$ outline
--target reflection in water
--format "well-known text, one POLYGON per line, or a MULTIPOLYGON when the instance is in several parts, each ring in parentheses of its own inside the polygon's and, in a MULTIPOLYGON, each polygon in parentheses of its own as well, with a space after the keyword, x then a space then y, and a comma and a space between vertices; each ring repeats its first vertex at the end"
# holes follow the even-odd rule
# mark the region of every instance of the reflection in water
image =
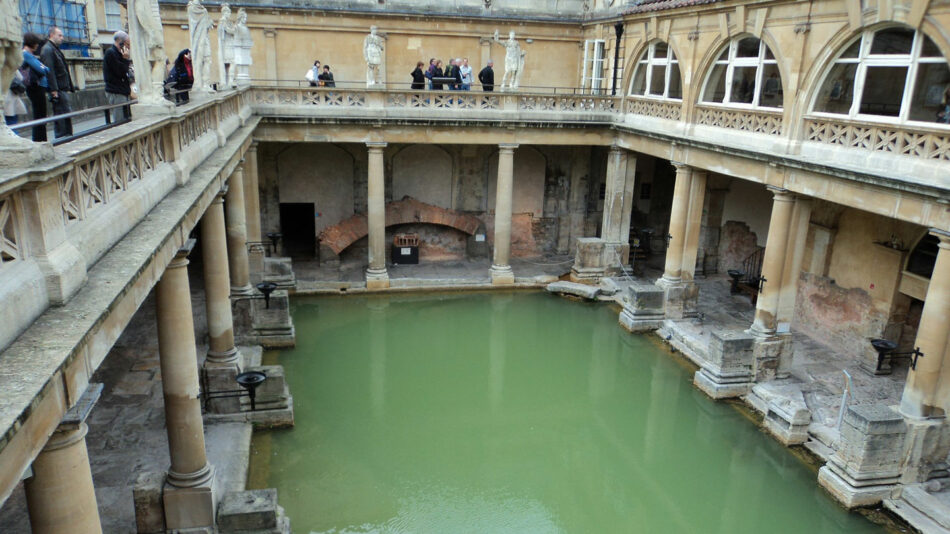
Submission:
POLYGON ((878 532, 878 527, 837 507, 816 485, 816 475, 728 406, 712 402, 691 387, 688 374, 645 337, 629 335, 616 325, 616 313, 597 305, 570 302, 544 294, 520 293, 300 299, 294 300, 299 345, 279 355, 295 395, 296 427, 290 431, 272 431, 268 486, 276 487, 297 532, 705 532, 878 532))

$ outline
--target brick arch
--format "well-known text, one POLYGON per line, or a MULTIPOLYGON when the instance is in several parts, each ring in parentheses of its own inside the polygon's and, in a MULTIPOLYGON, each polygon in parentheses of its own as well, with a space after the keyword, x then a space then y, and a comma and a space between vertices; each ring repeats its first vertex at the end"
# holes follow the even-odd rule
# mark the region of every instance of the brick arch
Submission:
MULTIPOLYGON (((405 197, 401 200, 389 202, 385 207, 385 223, 387 227, 404 224, 419 223, 432 224, 451 227, 470 235, 474 234, 482 223, 477 217, 455 210, 447 209, 421 202, 411 197, 405 197)), ((361 214, 350 217, 324 229, 318 236, 321 244, 328 247, 337 255, 354 243, 368 234, 367 215, 361 214)))

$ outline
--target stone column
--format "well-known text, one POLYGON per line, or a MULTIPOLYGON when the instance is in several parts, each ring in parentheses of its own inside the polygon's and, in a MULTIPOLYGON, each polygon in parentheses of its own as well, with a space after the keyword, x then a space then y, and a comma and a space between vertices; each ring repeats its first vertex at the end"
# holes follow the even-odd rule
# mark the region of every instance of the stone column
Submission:
POLYGON ((367 211, 369 255, 369 265, 366 271, 366 281, 368 289, 382 289, 390 286, 386 264, 385 241, 385 185, 383 151, 388 144, 384 142, 372 142, 367 144, 368 150, 368 190, 367 211))
POLYGON ((495 211, 493 261, 490 271, 493 285, 514 284, 514 276, 510 265, 511 227, 513 180, 513 168, 514 152, 518 145, 505 143, 499 145, 495 211))
POLYGON ((209 349, 207 363, 229 364, 237 362, 237 351, 235 347, 230 298, 230 283, 224 215, 224 200, 220 192, 211 203, 201 221, 201 231, 207 320, 209 332, 209 349))
POLYGON ((257 156, 257 142, 252 142, 245 155, 244 174, 244 184, 246 227, 248 241, 253 242, 258 242, 262 241, 259 189, 258 167, 257 156))
POLYGON ((98 534, 102 532, 85 440, 87 427, 85 423, 73 424, 61 424, 53 434, 32 464, 33 476, 25 482, 25 487, 31 527, 34 534, 98 534))
POLYGON ((811 199, 802 197, 796 197, 792 212, 788 238, 788 244, 783 272, 776 318, 777 322, 777 332, 787 332, 794 317, 797 294, 797 285, 800 276, 809 226, 812 207, 811 199))
POLYGON ((627 171, 627 151, 617 146, 611 146, 608 156, 606 179, 606 188, 601 233, 601 238, 608 242, 628 242, 629 229, 620 227, 623 217, 625 201, 630 202, 625 193, 625 186, 627 171))
POLYGON ((676 169, 674 192, 669 229, 670 237, 666 256, 665 269, 661 281, 669 285, 681 282, 682 257, 685 239, 689 206, 689 197, 692 176, 690 167, 679 163, 673 163, 676 169))
POLYGON ((685 234, 680 272, 682 282, 692 282, 694 278, 699 245, 699 239, 702 225, 703 209, 705 199, 707 172, 693 169, 691 175, 687 212, 685 234))
POLYGON ((243 186, 243 167, 238 165, 228 182, 228 189, 226 195, 226 208, 227 222, 226 226, 229 261, 231 293, 241 295, 247 295, 253 292, 249 276, 249 260, 246 245, 248 240, 247 235, 245 215, 245 202, 243 186))
POLYGON ((950 325, 950 233, 942 230, 931 229, 931 234, 939 238, 938 252, 919 323, 915 344, 925 356, 917 360, 916 368, 908 371, 900 406, 901 413, 910 418, 944 418, 950 408, 950 360, 948 356, 950 325))
POLYGON ((779 300, 788 245, 790 225, 792 219, 795 196, 784 189, 769 187, 773 194, 773 204, 763 261, 761 275, 765 280, 762 285, 762 290, 758 295, 754 322, 750 330, 757 337, 770 337, 776 333, 779 300))
POLYGON ((206 458, 202 416, 199 395, 199 382, 190 289, 187 268, 190 245, 180 251, 168 266, 156 287, 156 298, 159 350, 166 423, 171 464, 167 474, 163 498, 166 526, 168 530, 214 526, 213 469, 206 458))

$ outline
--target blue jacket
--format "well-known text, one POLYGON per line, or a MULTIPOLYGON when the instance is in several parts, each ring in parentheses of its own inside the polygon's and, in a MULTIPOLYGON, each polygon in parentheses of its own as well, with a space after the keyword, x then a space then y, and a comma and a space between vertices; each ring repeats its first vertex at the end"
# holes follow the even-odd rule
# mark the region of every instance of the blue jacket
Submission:
POLYGON ((39 76, 37 84, 45 89, 48 88, 48 84, 47 75, 50 69, 45 65, 29 51, 24 50, 23 53, 24 64, 28 65, 35 75, 39 76))

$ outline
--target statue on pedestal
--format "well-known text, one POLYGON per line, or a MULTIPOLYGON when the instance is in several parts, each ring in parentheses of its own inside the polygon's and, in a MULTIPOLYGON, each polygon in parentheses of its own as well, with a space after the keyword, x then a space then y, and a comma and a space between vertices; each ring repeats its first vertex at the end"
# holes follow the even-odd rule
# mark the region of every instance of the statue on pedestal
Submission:
POLYGON ((231 19, 231 11, 230 6, 226 3, 221 4, 221 16, 217 27, 218 35, 219 63, 219 76, 221 87, 229 87, 235 85, 235 70, 234 66, 236 37, 236 25, 231 19))
POLYGON ((496 30, 492 39, 506 48, 505 65, 505 70, 501 85, 502 90, 509 89, 513 90, 519 87, 520 81, 524 68, 524 63, 525 53, 515 39, 515 32, 510 30, 508 40, 504 42, 500 41, 498 31, 496 30))
POLYGON ((207 11, 198 0, 188 0, 188 15, 194 79, 194 87, 203 92, 212 92, 211 81, 211 68, 212 56, 209 33, 214 25, 207 11))
POLYGON ((368 88, 374 85, 381 83, 379 68, 383 61, 384 53, 384 37, 377 35, 377 28, 375 25, 370 27, 370 33, 364 40, 364 57, 367 63, 367 71, 366 82, 368 88))
POLYGON ((253 40, 247 25, 247 14, 244 8, 239 8, 237 17, 234 62, 234 68, 236 71, 235 81, 239 84, 250 84, 250 80, 249 69, 252 64, 251 50, 253 45, 253 40))
POLYGON ((164 48, 164 35, 157 0, 128 0, 128 16, 131 56, 132 62, 135 68, 138 101, 140 105, 172 108, 174 106, 163 97, 163 87, 165 76, 165 66, 166 56, 164 48))

